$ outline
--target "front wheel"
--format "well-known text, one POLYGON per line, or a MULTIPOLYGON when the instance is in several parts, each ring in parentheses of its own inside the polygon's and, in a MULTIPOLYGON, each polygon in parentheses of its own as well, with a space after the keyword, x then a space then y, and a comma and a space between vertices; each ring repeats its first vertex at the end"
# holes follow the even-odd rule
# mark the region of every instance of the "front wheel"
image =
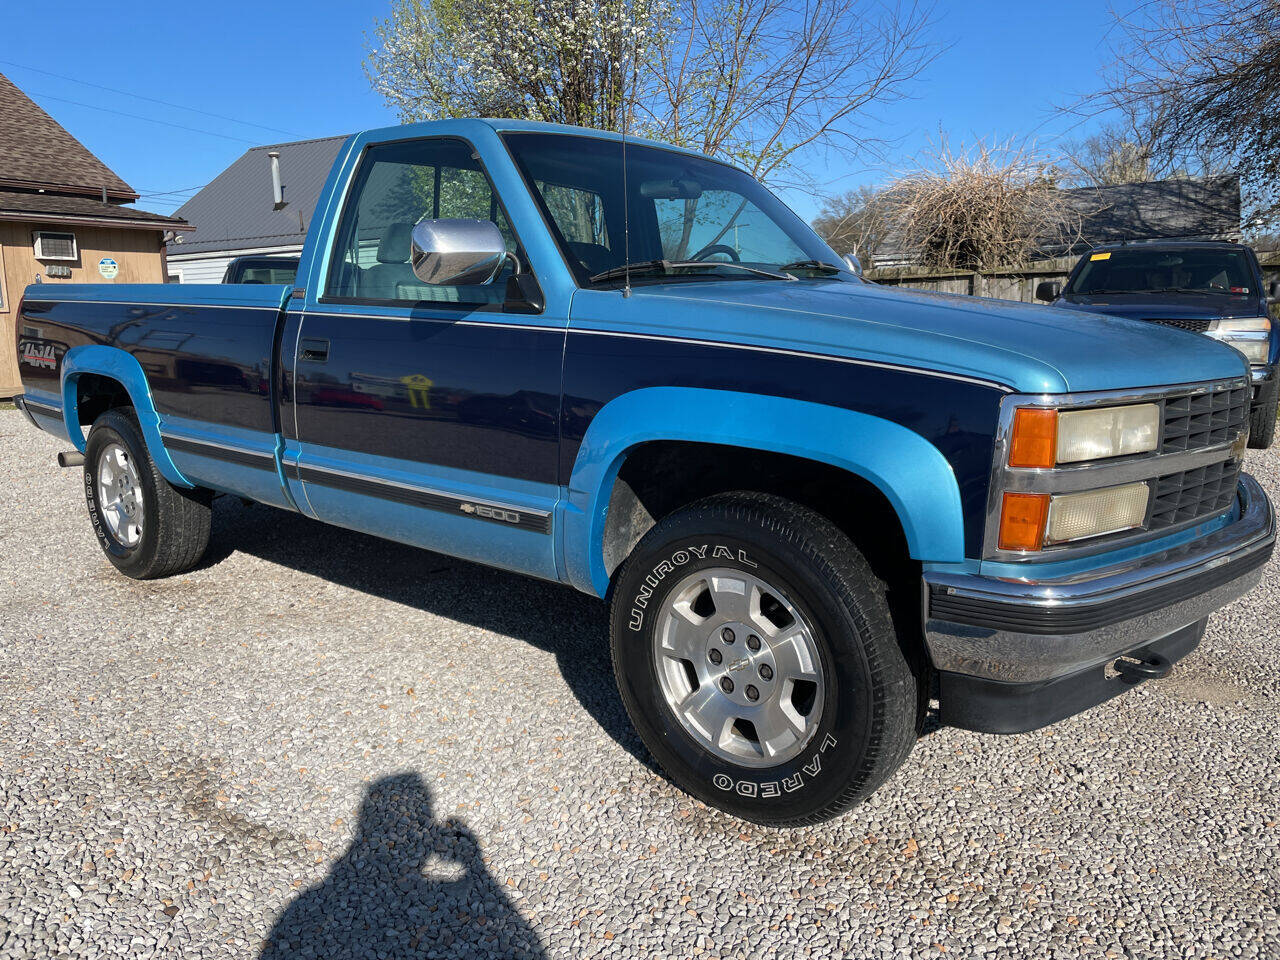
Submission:
POLYGON ((775 826, 806 825, 833 817, 867 797, 895 771, 913 747, 916 732, 917 682, 893 629, 883 586, 852 542, 829 521, 807 508, 774 496, 742 493, 710 497, 667 516, 643 538, 618 572, 611 598, 611 637, 614 665, 622 699, 643 741, 672 779, 690 794, 743 819, 775 826))
POLYGON ((97 539, 108 559, 120 571, 133 579, 153 579, 184 572, 197 564, 207 548, 211 526, 211 494, 209 490, 176 488, 160 473, 148 453, 141 431, 130 408, 115 408, 101 415, 94 423, 87 440, 84 470, 85 493, 90 517, 97 539))
POLYGON ((1251 411, 1250 420, 1250 428, 1249 447, 1256 449, 1266 449, 1270 447, 1275 435, 1278 407, 1280 403, 1280 391, 1272 386, 1270 400, 1259 405, 1251 411))

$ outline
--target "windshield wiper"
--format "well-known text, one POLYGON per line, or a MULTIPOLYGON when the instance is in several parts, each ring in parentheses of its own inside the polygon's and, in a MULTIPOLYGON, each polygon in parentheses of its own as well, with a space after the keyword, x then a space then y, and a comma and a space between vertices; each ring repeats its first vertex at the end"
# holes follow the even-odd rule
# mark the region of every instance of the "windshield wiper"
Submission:
POLYGON ((1224 295, 1231 295, 1226 291, 1218 291, 1195 288, 1177 287, 1165 287, 1151 292, 1164 293, 1183 293, 1213 296, 1224 295))
POLYGON ((589 282, 596 283, 623 278, 629 275, 657 272, 670 275, 674 269, 700 268, 730 268, 740 270, 771 279, 784 280, 796 280, 793 276, 730 262, 686 261, 674 261, 658 259, 624 264, 601 272, 589 277, 589 282))
POLYGON ((778 269, 782 271, 789 271, 795 269, 809 269, 833 273, 838 273, 845 272, 846 268, 822 261, 814 259, 805 259, 796 261, 780 266, 778 269))

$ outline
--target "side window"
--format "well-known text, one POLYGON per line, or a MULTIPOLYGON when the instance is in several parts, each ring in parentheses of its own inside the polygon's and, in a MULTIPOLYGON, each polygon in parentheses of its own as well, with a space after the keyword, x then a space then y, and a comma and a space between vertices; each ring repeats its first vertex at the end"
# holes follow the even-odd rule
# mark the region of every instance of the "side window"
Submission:
POLYGON ((703 258, 709 260, 734 260, 746 263, 783 264, 806 258, 806 254, 786 233, 773 218, 764 214, 753 204, 739 194, 728 190, 707 190, 695 199, 655 199, 654 204, 664 258, 677 261, 688 259, 710 248, 703 258))
POLYGON ((476 305, 503 302, 509 266, 493 284, 446 286, 421 284, 409 266, 411 229, 421 219, 477 219, 493 221, 505 237, 507 249, 525 261, 486 174, 467 143, 447 138, 385 144, 371 147, 363 158, 341 218, 326 289, 327 297, 414 303, 429 301, 476 305))
POLYGON ((587 189, 537 180, 535 185, 570 254, 580 262, 589 275, 620 264, 620 258, 613 253, 604 212, 603 197, 587 189))

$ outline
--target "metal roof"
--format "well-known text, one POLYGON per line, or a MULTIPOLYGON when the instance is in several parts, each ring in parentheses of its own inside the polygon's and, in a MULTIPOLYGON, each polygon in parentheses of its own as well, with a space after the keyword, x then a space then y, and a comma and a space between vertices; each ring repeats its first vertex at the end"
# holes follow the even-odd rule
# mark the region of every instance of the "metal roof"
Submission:
POLYGON ((332 163, 345 139, 345 135, 251 148, 175 212, 195 228, 195 236, 185 236, 167 246, 170 255, 218 251, 230 251, 302 243, 332 163), (286 207, 274 211, 268 151, 278 151, 286 207))

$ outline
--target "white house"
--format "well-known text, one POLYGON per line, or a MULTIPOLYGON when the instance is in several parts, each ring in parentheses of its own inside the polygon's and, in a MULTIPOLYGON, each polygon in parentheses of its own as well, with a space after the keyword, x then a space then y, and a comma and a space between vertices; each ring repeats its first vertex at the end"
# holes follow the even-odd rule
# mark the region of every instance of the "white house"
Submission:
POLYGON ((168 280, 175 283, 219 283, 230 259, 251 254, 295 256, 301 252, 308 226, 328 172, 346 136, 339 136, 251 148, 175 212, 197 229, 193 236, 178 236, 167 245, 168 280), (284 205, 275 209, 270 153, 278 153, 284 205))

